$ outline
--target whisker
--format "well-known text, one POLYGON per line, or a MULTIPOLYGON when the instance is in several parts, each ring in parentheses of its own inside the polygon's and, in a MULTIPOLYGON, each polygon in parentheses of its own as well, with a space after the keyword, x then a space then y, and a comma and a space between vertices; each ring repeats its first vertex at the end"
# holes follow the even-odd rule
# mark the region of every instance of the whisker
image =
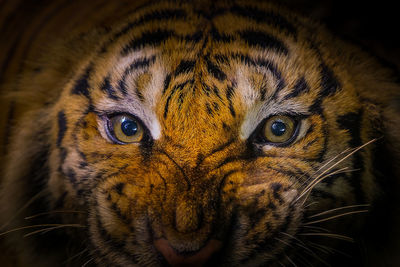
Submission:
POLYGON ((285 235, 291 239, 292 239, 300 243, 301 244, 296 244, 311 252, 313 251, 309 250, 310 249, 306 247, 304 242, 294 236, 289 234, 285 232, 281 232, 281 234, 285 235))
POLYGON ((64 225, 56 226, 47 228, 34 231, 30 233, 24 235, 24 237, 28 237, 38 233, 47 233, 49 231, 62 228, 69 227, 83 228, 87 227, 79 224, 66 224, 64 225))
MULTIPOLYGON (((348 167, 344 167, 344 168, 336 170, 332 172, 328 173, 321 177, 317 180, 315 180, 307 186, 308 188, 303 191, 296 199, 295 202, 302 198, 305 195, 309 192, 317 185, 323 180, 330 176, 335 175, 341 173, 348 173, 356 171, 358 171, 358 169, 356 169, 348 170, 348 167)), ((305 199, 307 199, 306 197, 305 199)))
POLYGON ((20 213, 28 207, 36 200, 42 196, 46 190, 47 189, 44 189, 42 190, 36 194, 28 201, 17 211, 14 214, 9 220, 0 227, 0 229, 3 229, 11 223, 20 213))
POLYGON ((289 256, 285 254, 286 259, 294 266, 297 267, 297 266, 289 256))
POLYGON ((44 212, 40 213, 30 216, 23 218, 26 220, 28 220, 42 216, 55 213, 75 213, 86 214, 87 212, 82 211, 66 210, 65 211, 61 210, 53 210, 55 211, 44 212))
POLYGON ((88 264, 94 260, 94 257, 90 259, 84 263, 81 267, 84 267, 88 265, 88 264))
MULTIPOLYGON (((319 179, 326 174, 329 171, 354 154, 366 146, 376 141, 378 139, 372 139, 364 144, 351 150, 349 153, 339 160, 333 164, 328 168, 325 170, 320 174, 314 178, 312 182, 308 185, 306 187, 300 195, 300 196, 296 198, 294 202, 297 202, 300 198, 304 196, 306 192, 307 192, 311 189, 317 184, 323 180, 319 179)), ((331 173, 327 176, 325 176, 325 178, 333 174, 331 173)), ((323 164, 326 165, 327 163, 323 164)), ((343 170, 344 168, 340 169, 343 170)), ((340 153, 343 154, 343 152, 340 153)), ((348 168, 346 167, 345 167, 346 169, 348 168)))
POLYGON ((319 236, 333 238, 350 242, 354 242, 354 239, 343 235, 338 234, 326 233, 300 233, 297 235, 310 236, 319 236))
POLYGON ((86 249, 85 249, 70 257, 66 260, 63 263, 62 261, 62 265, 66 264, 71 261, 78 257, 79 257, 84 254, 84 253, 88 251, 87 247, 86 249))
POLYGON ((300 264, 300 266, 312 266, 312 265, 299 251, 295 251, 294 250, 293 255, 300 264))
POLYGON ((349 258, 351 258, 351 256, 350 255, 332 247, 326 246, 327 245, 318 244, 314 242, 308 241, 309 245, 314 247, 320 250, 321 251, 325 250, 328 252, 324 252, 330 254, 335 253, 335 252, 343 255, 349 258))
POLYGON ((358 211, 353 211, 340 214, 326 218, 315 221, 311 221, 311 222, 304 223, 304 225, 315 224, 321 222, 327 221, 330 220, 344 216, 350 215, 352 214, 365 213, 370 211, 368 210, 360 210, 358 211))
POLYGON ((317 204, 319 203, 315 201, 310 203, 309 203, 306 205, 304 205, 304 209, 305 209, 313 205, 317 204))
POLYGON ((0 233, 0 236, 6 235, 6 234, 21 230, 34 228, 41 227, 52 227, 66 225, 64 224, 40 224, 38 225, 33 225, 21 227, 14 229, 13 229, 0 233))
POLYGON ((284 232, 281 232, 281 233, 298 242, 299 243, 292 243, 294 244, 306 250, 305 251, 305 252, 312 256, 323 263, 324 264, 328 266, 330 265, 328 264, 323 260, 313 251, 309 248, 307 246, 303 241, 299 239, 294 236, 284 232))
POLYGON ((307 225, 302 225, 302 227, 311 229, 311 230, 315 229, 313 230, 323 231, 329 233, 330 231, 328 229, 320 227, 307 225))
POLYGON ((307 192, 309 188, 311 188, 313 187, 321 181, 327 177, 338 174, 344 172, 349 168, 347 167, 342 167, 344 168, 333 170, 335 171, 329 172, 325 172, 319 176, 314 179, 303 191, 302 193, 307 192))
MULTIPOLYGON (((295 202, 296 202, 309 192, 311 192, 312 189, 323 180, 328 177, 334 175, 341 173, 345 173, 345 170, 349 167, 344 167, 344 168, 336 170, 332 172, 328 173, 321 177, 319 177, 307 186, 302 192, 295 200, 295 202)), ((308 198, 308 194, 304 199, 304 200, 302 204, 303 206, 308 198)))
POLYGON ((289 243, 279 238, 275 237, 274 239, 286 245, 287 246, 291 247, 293 246, 289 243))
POLYGON ((312 218, 316 217, 330 213, 344 209, 356 208, 361 207, 368 207, 371 205, 369 204, 361 204, 357 205, 352 205, 340 207, 331 209, 326 211, 320 212, 320 213, 309 216, 308 218, 312 218))
MULTIPOLYGON (((352 149, 348 148, 346 149, 335 156, 329 160, 321 166, 315 171, 313 175, 317 174, 320 171, 336 159, 343 154, 348 152, 348 151, 352 149)), ((311 178, 312 180, 311 176, 310 178, 305 180, 302 184, 301 186, 302 186, 307 183, 311 178)), ((300 178, 304 177, 304 175, 300 177, 300 178)))

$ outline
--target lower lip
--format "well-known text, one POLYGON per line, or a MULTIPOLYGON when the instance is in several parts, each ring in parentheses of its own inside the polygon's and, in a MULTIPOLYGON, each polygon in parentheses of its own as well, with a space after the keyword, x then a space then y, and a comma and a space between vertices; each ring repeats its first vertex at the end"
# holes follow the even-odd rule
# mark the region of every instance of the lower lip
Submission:
POLYGON ((155 241, 154 243, 155 247, 164 257, 171 266, 190 266, 192 267, 197 266, 201 266, 209 260, 214 253, 220 250, 222 246, 222 242, 217 240, 212 239, 203 247, 199 250, 190 255, 180 255, 172 248, 167 240, 162 238, 155 241))

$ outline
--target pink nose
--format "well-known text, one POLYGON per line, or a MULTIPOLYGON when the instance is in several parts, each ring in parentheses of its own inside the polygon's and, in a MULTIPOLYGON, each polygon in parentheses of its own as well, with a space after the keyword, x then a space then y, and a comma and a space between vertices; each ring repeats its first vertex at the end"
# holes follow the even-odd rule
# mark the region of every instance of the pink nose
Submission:
POLYGON ((199 266, 203 266, 212 255, 219 250, 222 246, 222 242, 215 240, 211 240, 202 248, 198 251, 193 254, 189 255, 180 255, 170 246, 169 242, 165 239, 159 239, 154 242, 156 248, 164 257, 171 266, 193 266, 191 267, 199 266))

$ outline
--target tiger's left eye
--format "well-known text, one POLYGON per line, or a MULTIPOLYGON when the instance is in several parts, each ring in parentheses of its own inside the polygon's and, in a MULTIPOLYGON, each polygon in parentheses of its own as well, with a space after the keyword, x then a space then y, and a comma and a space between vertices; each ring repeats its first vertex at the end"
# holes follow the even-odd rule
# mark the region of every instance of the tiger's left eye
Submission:
POLYGON ((126 114, 116 115, 110 118, 109 132, 113 136, 111 137, 121 143, 135 143, 139 142, 143 139, 144 133, 143 127, 139 121, 132 116, 126 114))
POLYGON ((265 140, 270 143, 274 143, 279 144, 287 142, 291 140, 295 133, 296 127, 296 121, 289 116, 281 115, 277 115, 269 118, 265 123, 262 134, 265 140))

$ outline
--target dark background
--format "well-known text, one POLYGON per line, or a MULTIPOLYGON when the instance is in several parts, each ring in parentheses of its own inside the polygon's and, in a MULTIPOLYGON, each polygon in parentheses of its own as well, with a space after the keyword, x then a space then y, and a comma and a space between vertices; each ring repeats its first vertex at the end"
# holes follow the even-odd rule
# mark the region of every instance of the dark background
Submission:
POLYGON ((366 50, 393 65, 399 72, 400 68, 400 7, 398 7, 400 1, 378 0, 374 1, 330 0, 277 0, 277 2, 287 6, 291 9, 304 15, 320 21, 324 24, 334 33, 344 39, 349 40, 361 46, 366 50))

